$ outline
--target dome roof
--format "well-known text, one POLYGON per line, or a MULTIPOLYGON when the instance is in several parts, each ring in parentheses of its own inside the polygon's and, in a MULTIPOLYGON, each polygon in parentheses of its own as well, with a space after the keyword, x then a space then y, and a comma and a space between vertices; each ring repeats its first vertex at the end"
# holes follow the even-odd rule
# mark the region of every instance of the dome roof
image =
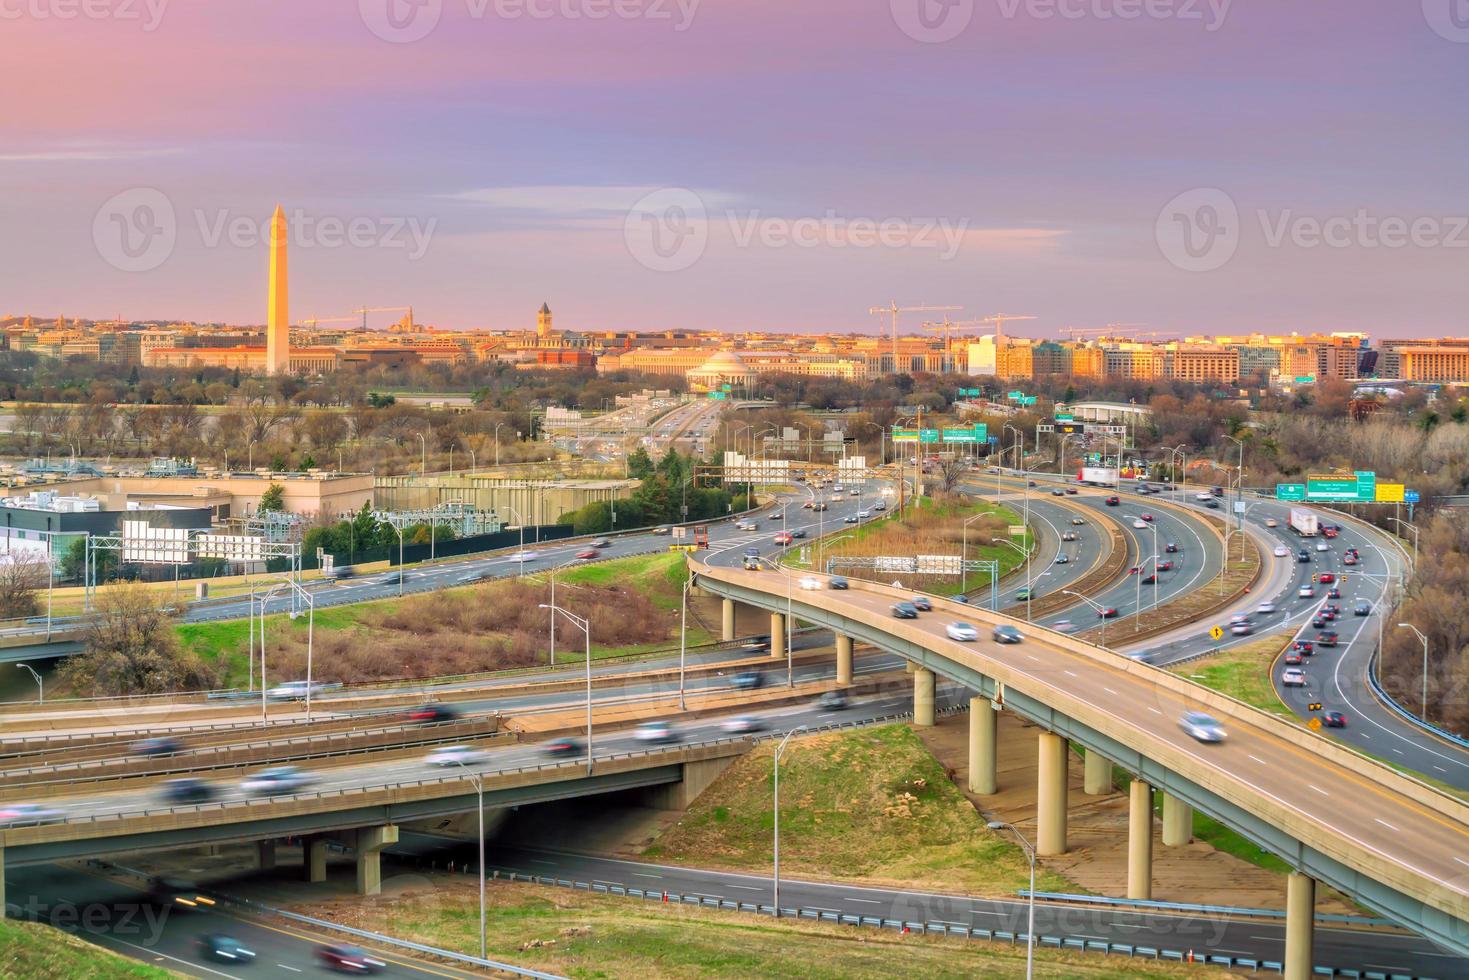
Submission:
POLYGON ((740 357, 731 351, 718 351, 697 370, 714 372, 725 371, 748 371, 747 367, 740 357))

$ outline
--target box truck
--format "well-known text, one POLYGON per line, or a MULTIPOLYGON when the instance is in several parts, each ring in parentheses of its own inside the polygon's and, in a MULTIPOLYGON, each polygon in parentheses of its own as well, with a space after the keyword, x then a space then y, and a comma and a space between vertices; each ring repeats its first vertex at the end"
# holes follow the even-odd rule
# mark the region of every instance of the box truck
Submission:
POLYGON ((1110 467, 1088 467, 1081 468, 1078 478, 1080 483, 1099 485, 1115 485, 1118 480, 1118 469, 1110 467))
POLYGON ((1319 531, 1318 520, 1315 514, 1307 510, 1291 507, 1289 521, 1290 527, 1302 536, 1315 536, 1319 531))

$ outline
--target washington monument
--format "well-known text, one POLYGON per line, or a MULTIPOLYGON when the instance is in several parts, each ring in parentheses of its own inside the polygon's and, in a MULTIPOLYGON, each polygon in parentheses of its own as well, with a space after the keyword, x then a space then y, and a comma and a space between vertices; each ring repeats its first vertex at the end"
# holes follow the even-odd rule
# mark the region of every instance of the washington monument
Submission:
POLYGON ((278 205, 271 219, 269 257, 267 332, 266 343, 266 370, 269 375, 286 374, 289 370, 288 259, 287 252, 288 230, 283 208, 278 205))

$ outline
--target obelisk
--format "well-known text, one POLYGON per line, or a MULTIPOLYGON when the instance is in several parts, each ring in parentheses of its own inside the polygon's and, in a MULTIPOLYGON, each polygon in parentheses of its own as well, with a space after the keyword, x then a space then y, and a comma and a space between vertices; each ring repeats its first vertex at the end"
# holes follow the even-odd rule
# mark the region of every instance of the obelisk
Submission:
POLYGON ((288 261, 287 252, 288 229, 283 209, 278 205, 271 220, 270 231, 266 352, 266 372, 272 375, 289 373, 288 261))

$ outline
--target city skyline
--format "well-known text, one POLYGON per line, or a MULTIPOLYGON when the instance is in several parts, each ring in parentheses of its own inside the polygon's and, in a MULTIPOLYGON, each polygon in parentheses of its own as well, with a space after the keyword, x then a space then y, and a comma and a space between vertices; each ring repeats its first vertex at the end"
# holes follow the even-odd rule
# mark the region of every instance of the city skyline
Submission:
POLYGON ((17 74, 69 79, 16 107, 1 126, 0 199, 11 218, 3 312, 52 311, 95 319, 165 317, 246 324, 264 322, 262 244, 277 200, 290 217, 296 317, 339 315, 362 306, 415 305, 424 321, 452 329, 507 329, 549 295, 572 329, 877 333, 883 324, 866 309, 890 303, 964 306, 964 317, 1019 310, 1040 317, 1013 330, 1033 337, 1123 320, 1172 334, 1363 331, 1382 337, 1462 334, 1464 231, 1459 172, 1465 141, 1457 104, 1469 48, 1415 4, 1334 13, 1184 3, 1204 19, 1099 16, 1106 3, 1079 5, 1080 17, 1044 16, 1043 4, 978 2, 948 41, 917 31, 901 0, 840 12, 832 5, 639 4, 634 19, 476 15, 477 5, 427 3, 439 18, 421 39, 397 33, 368 1, 328 11, 264 2, 249 15, 163 4, 132 6, 139 19, 22 16, 9 22, 17 74), (1181 252, 1178 219, 1194 222, 1181 252))

